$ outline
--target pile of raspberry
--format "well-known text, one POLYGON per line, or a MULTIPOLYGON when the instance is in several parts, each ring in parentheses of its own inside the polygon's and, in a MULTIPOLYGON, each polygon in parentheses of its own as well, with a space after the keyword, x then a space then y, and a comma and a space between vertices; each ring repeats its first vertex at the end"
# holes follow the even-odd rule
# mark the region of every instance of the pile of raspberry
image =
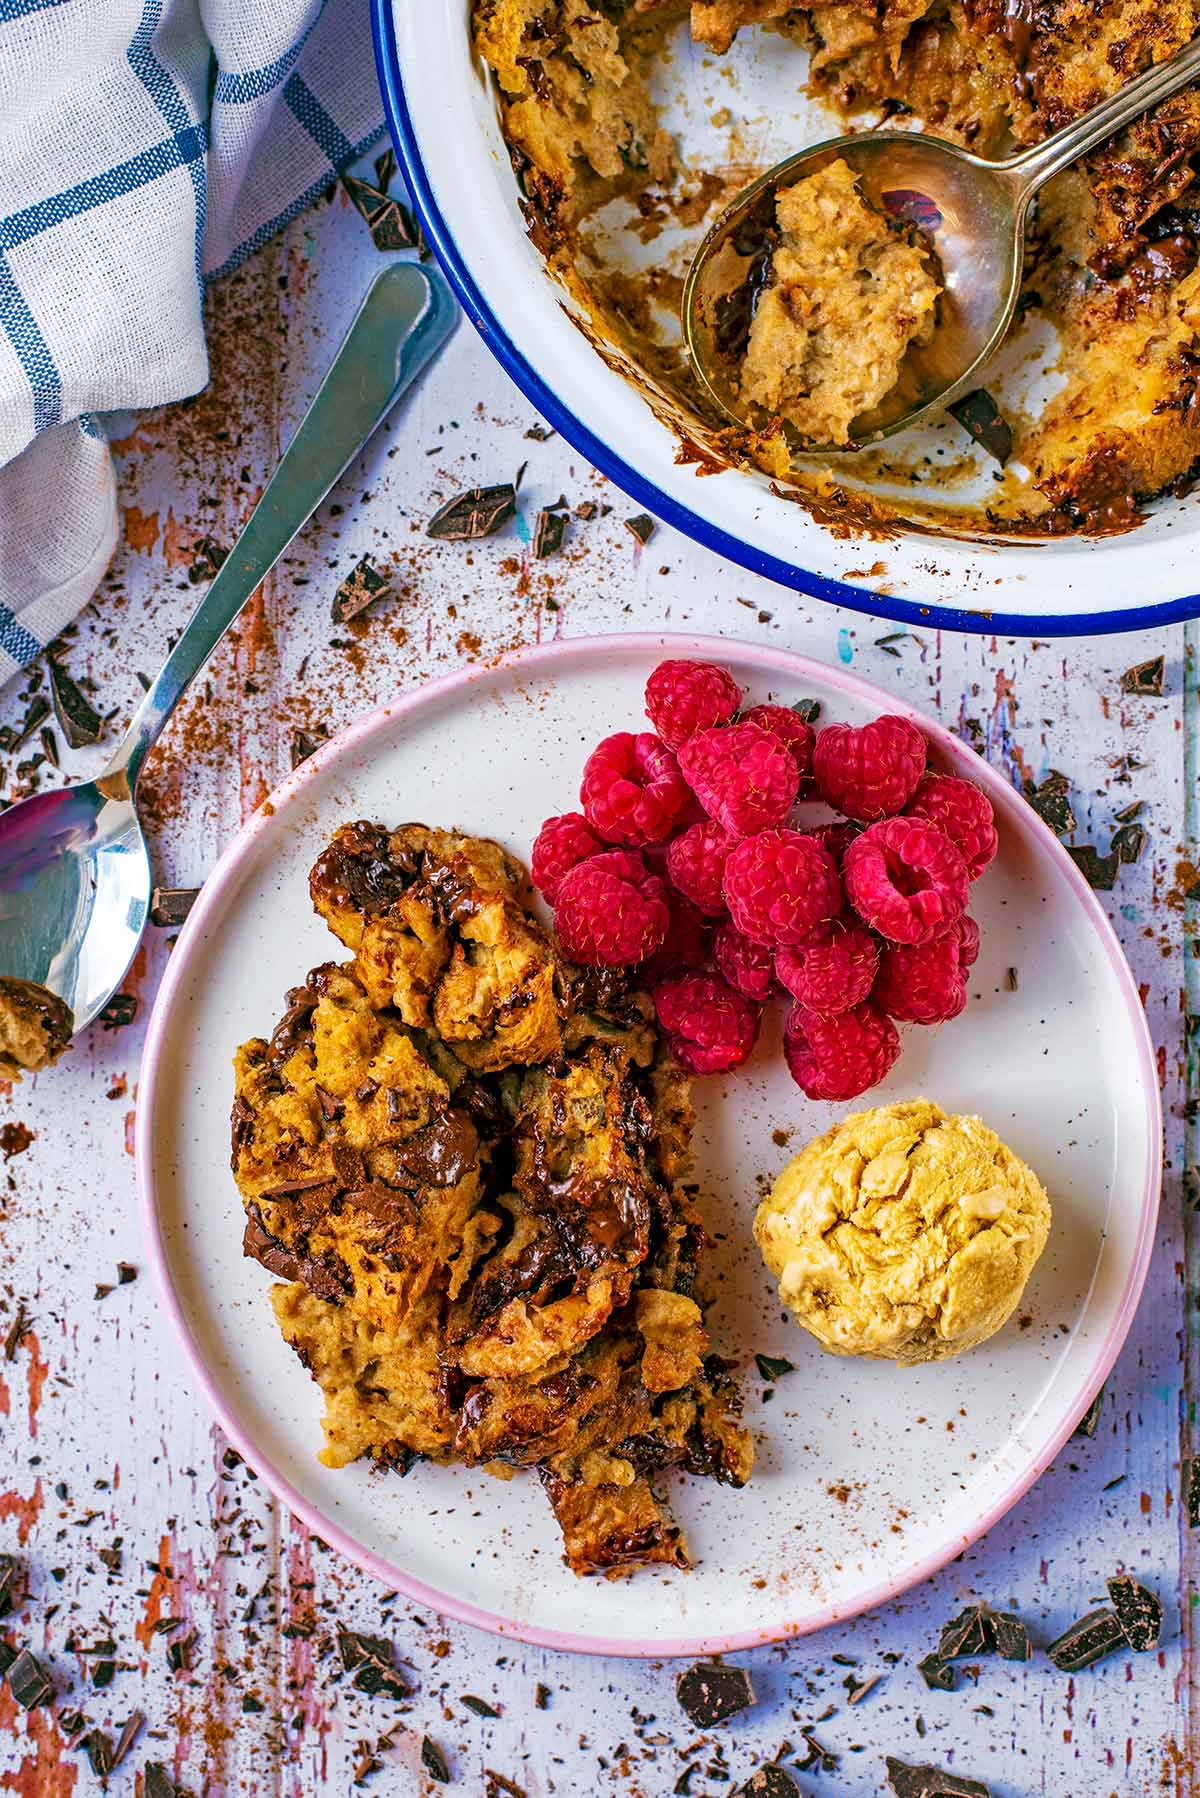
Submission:
POLYGON ((553 911, 561 949, 578 964, 636 968, 652 992, 661 1029, 680 1063, 696 1074, 721 1072, 744 1063, 755 1045, 766 1001, 780 995, 788 1001, 782 1048, 792 1077, 809 1098, 844 1102, 885 1078, 900 1052, 897 1022, 936 1024, 957 1016, 967 1003, 966 975, 979 950, 979 930, 966 911, 970 889, 997 852, 992 804, 973 782, 929 770, 923 733, 905 717, 884 715, 859 728, 835 722, 814 730, 815 706, 744 705, 742 691, 727 670, 713 664, 672 659, 658 665, 647 683, 645 704, 652 731, 609 735, 584 765, 580 810, 546 820, 532 851, 532 876, 553 911), (823 808, 824 821, 800 829, 792 817, 797 805, 823 808))

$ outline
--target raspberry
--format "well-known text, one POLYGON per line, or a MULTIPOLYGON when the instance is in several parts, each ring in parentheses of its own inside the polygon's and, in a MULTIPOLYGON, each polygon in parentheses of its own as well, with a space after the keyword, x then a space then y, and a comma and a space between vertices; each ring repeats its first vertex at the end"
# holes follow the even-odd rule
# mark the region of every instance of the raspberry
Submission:
POLYGON ((606 840, 640 847, 667 839, 689 796, 674 755, 654 734, 619 732, 603 740, 585 762, 581 791, 582 809, 589 824, 606 840))
POLYGON ((900 716, 884 715, 859 728, 841 724, 826 725, 817 735, 813 755, 813 773, 820 796, 835 809, 858 821, 870 822, 900 813, 911 799, 924 772, 927 756, 925 739, 915 725, 900 716))
POLYGON ((679 768, 707 813, 735 836, 747 836, 782 821, 796 800, 800 776, 792 755, 777 736, 756 724, 738 724, 700 731, 686 741, 679 750, 679 768))
POLYGON ((711 922, 697 907, 678 894, 668 891, 669 923, 663 944, 638 970, 638 978, 649 986, 671 974, 701 966, 707 958, 709 933, 711 922))
POLYGON ((716 974, 694 973, 661 983, 652 993, 660 1026, 666 1034, 668 1046, 683 1067, 696 1074, 719 1072, 742 1064, 750 1054, 758 1033, 759 1011, 716 974))
POLYGON ((811 770, 815 733, 811 725, 804 721, 791 707, 775 704, 759 704, 742 713, 741 722, 755 724, 777 736, 793 756, 803 784, 811 770))
POLYGON ((575 811, 545 820, 533 846, 530 865, 533 883, 550 903, 554 903, 561 880, 568 870, 605 847, 582 815, 575 811))
POLYGON ((847 850, 842 868, 847 898, 864 921, 893 943, 924 944, 947 932, 965 911, 969 885, 966 864, 955 845, 940 831, 918 819, 894 817, 870 826, 847 850))
POLYGON ((730 985, 749 999, 761 1003, 770 997, 774 969, 770 947, 752 941, 727 921, 718 926, 712 944, 714 959, 721 974, 730 985))
POLYGON ((778 979, 806 1010, 832 1015, 852 1009, 870 995, 879 965, 879 948, 872 934, 857 919, 838 919, 820 927, 803 946, 778 948, 774 964, 778 979))
POLYGON ((838 915, 843 910, 844 898, 836 864, 823 846, 814 837, 789 829, 766 830, 736 844, 725 865, 724 891, 734 925, 754 941, 774 946, 802 943, 817 926, 838 915))
POLYGON ((734 716, 741 702, 741 690, 726 670, 714 664, 683 660, 670 660, 660 664, 649 677, 645 693, 646 713, 662 741, 674 750, 699 730, 724 723, 734 716))
POLYGON ((822 843, 832 856, 840 869, 846 849, 861 833, 861 827, 849 820, 838 821, 815 826, 809 833, 822 843))
POLYGON ((726 861, 735 841, 721 825, 710 819, 691 826, 670 841, 666 854, 667 876, 676 890, 709 915, 720 916, 727 910, 722 891, 722 878, 726 861))
POLYGON ((568 958, 581 965, 628 966, 643 960, 662 947, 670 918, 665 889, 638 854, 614 849, 591 857, 565 873, 558 890, 555 923, 561 945, 568 958))
POLYGON ((798 1005, 789 1013, 784 1032, 784 1057, 792 1077, 809 1098, 836 1101, 851 1100, 884 1079, 899 1055, 900 1039, 892 1021, 869 1000, 853 1009, 832 1017, 808 1012, 798 1005))
POLYGON ((980 932, 978 924, 969 914, 964 913, 955 928, 957 932, 959 944, 959 958, 961 966, 968 968, 974 964, 978 956, 980 947, 980 932))
POLYGON ((969 780, 929 772, 922 779, 905 809, 905 815, 922 819, 943 831, 958 847, 967 865, 969 878, 973 881, 979 877, 997 853, 998 841, 992 805, 980 788, 969 780))
POLYGON ((874 996, 879 1006, 893 1018, 925 1025, 946 1021, 958 1015, 967 1003, 967 992, 958 931, 953 929, 945 935, 920 946, 888 944, 884 949, 874 996))

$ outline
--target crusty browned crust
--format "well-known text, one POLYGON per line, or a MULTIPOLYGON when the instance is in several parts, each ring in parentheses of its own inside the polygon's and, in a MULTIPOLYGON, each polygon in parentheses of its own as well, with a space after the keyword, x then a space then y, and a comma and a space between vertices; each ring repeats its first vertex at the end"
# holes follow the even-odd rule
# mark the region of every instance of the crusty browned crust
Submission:
POLYGON ((232 1162, 246 1212, 245 1251, 284 1281, 271 1295, 280 1328, 323 1390, 326 1463, 337 1466, 363 1455, 403 1468, 412 1456, 539 1469, 576 1572, 620 1572, 647 1560, 686 1564, 686 1545, 653 1481, 671 1466, 741 1485, 753 1459, 730 1382, 712 1357, 695 1288, 702 1233, 680 1179, 687 1168, 692 1120, 686 1077, 660 1049, 648 1000, 621 977, 570 968, 522 901, 524 873, 497 844, 413 825, 394 831, 363 823, 342 827, 316 861, 311 882, 315 904, 355 959, 318 968, 293 993, 270 1041, 256 1037, 237 1052, 232 1162))

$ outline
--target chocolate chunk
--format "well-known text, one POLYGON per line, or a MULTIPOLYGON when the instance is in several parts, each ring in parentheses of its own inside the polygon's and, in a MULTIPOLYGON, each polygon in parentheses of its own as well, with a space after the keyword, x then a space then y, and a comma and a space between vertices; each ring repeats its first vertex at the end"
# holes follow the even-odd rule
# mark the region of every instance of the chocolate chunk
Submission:
POLYGON ((748 1672, 742 1668, 713 1661, 697 1663, 677 1676, 676 1691, 679 1703, 691 1721, 698 1727, 711 1727, 755 1704, 755 1696, 748 1672))
POLYGON ((104 1028, 110 1030, 127 1026, 134 1021, 138 1010, 138 1002, 135 995, 121 992, 114 995, 100 1011, 99 1019, 104 1028))
POLYGON ((346 1191, 362 1186, 367 1180, 367 1170, 362 1153, 347 1143, 336 1143, 331 1146, 330 1154, 335 1180, 346 1191))
POLYGON ((524 438, 538 442, 545 442, 556 434, 554 430, 542 423, 538 422, 530 426, 524 433, 524 438))
POLYGON ((483 1718, 493 1719, 501 1717, 501 1711, 481 1698, 469 1693, 462 1695, 461 1702, 476 1715, 483 1718))
POLYGON ((113 1769, 120 1765, 132 1746, 145 1723, 145 1715, 136 1708, 121 1727, 113 1752, 111 1765, 113 1769))
POLYGON ((392 1646, 386 1639, 339 1628, 337 1632, 337 1642, 345 1672, 355 1675, 352 1682, 356 1689, 372 1696, 383 1695, 399 1699, 409 1696, 411 1688, 392 1663, 392 1646))
POLYGON ((1105 1389, 1103 1384, 1093 1399, 1077 1425, 1074 1434, 1094 1437, 1103 1405, 1105 1389))
POLYGON ((306 1193, 324 1186, 332 1186, 333 1182, 327 1170, 306 1175, 300 1175, 282 1180, 260 1190, 259 1197, 272 1200, 306 1193))
POLYGON ((375 159, 374 165, 378 187, 386 193, 397 171, 398 163, 394 149, 389 145, 380 156, 375 159))
POLYGON ((334 623, 341 624, 355 618, 380 597, 392 597, 394 590, 387 576, 376 567, 369 556, 363 556, 352 571, 337 588, 331 606, 331 618, 334 623))
POLYGON ((968 1607, 944 1626, 939 1637, 937 1653, 941 1660, 948 1661, 990 1653, 995 1645, 989 1608, 983 1603, 968 1607))
POLYGON ((626 528, 635 539, 638 544, 642 546, 648 543, 657 528, 654 520, 648 513, 640 513, 627 518, 623 521, 626 528))
POLYGON ((306 731, 298 726, 293 732, 290 747, 290 763, 293 770, 313 755, 323 742, 327 741, 326 733, 306 731))
POLYGON ((799 1788, 789 1772, 777 1761, 760 1766, 743 1785, 736 1790, 733 1798, 799 1798, 799 1788))
POLYGON ((437 1783, 445 1784, 450 1783, 451 1777, 449 1767, 443 1752, 428 1736, 423 1736, 420 1754, 422 1764, 432 1779, 437 1783))
POLYGON ((463 541, 480 539, 491 535, 515 514, 515 484, 510 482, 473 488, 452 497, 435 513, 426 526, 426 536, 439 540, 463 541))
POLYGON ((74 749, 97 743, 101 734, 102 720, 79 687, 53 656, 46 655, 50 689, 56 721, 68 745, 74 749))
POLYGON ((143 1798, 181 1798, 180 1790, 171 1779, 162 1763, 148 1762, 144 1770, 143 1783, 143 1798))
POLYGON ((100 1779, 106 1779, 114 1764, 114 1757, 111 1739, 98 1728, 93 1728, 83 1739, 79 1746, 85 1750, 93 1773, 100 1779))
POLYGON ((794 1364, 782 1357, 773 1357, 760 1353, 756 1353, 754 1359, 761 1378, 766 1382, 775 1381, 788 1372, 794 1371, 794 1364))
POLYGON ((1134 696, 1159 697, 1163 696, 1165 684, 1165 657, 1161 654, 1132 666, 1121 675, 1121 688, 1123 693, 1134 696))
POLYGON ((8 1669, 7 1679, 13 1699, 25 1710, 31 1710, 42 1704, 50 1694, 52 1688, 50 1678, 38 1660, 27 1650, 22 1650, 8 1669))
POLYGON ((323 1117, 330 1122, 338 1121, 344 1114, 344 1103, 317 1083, 314 1088, 323 1117))
POLYGON ((888 1755, 886 1762, 888 1782, 896 1798, 990 1798, 989 1790, 985 1784, 937 1768, 929 1764, 910 1764, 888 1755))
POLYGON ((21 1565, 12 1554, 0 1554, 0 1617, 8 1615, 16 1602, 21 1582, 21 1565))
POLYGON ((1183 1463, 1181 1471, 1184 1511, 1189 1527, 1200 1528, 1200 1457, 1189 1457, 1183 1463))
POLYGON ((1121 864, 1131 865, 1137 862, 1144 851, 1148 838, 1145 827, 1137 822, 1122 825, 1114 834, 1111 841, 1110 850, 1121 864))
POLYGON ((138 1271, 136 1265, 120 1260, 117 1264, 119 1284, 129 1284, 136 1280, 138 1271))
POLYGON ((478 1132, 471 1118, 464 1111, 449 1110, 393 1148, 398 1169, 425 1185, 439 1187, 455 1185, 475 1166, 478 1148, 478 1132))
POLYGON ((385 1224, 412 1223, 416 1221, 417 1212, 408 1192, 374 1180, 345 1193, 345 1202, 356 1206, 365 1211, 378 1222, 385 1224))
POLYGON ((1136 1652, 1147 1652, 1157 1647, 1161 1633, 1163 1618, 1163 1606, 1156 1595, 1125 1573, 1109 1578, 1106 1582, 1112 1605, 1129 1646, 1136 1652))
POLYGON ((543 507, 538 514, 532 542, 532 552, 534 559, 546 559, 557 553, 562 547, 567 521, 564 513, 543 507))
POLYGON ((418 236, 411 217, 402 205, 384 191, 384 186, 376 187, 356 176, 344 173, 340 178, 348 197, 368 226, 376 248, 383 252, 418 248, 418 236))
POLYGON ((0 751, 7 753, 19 747, 25 742, 50 714, 51 708, 50 703, 44 695, 38 694, 31 701, 24 719, 18 727, 6 726, 0 727, 0 751))
POLYGON ((806 698, 793 702, 790 707, 803 722, 814 725, 821 715, 821 702, 815 699, 806 698))
POLYGON ((927 1688, 948 1691, 956 1691, 957 1679, 955 1667, 940 1658, 936 1651, 929 1653, 916 1664, 927 1688))
POLYGON ((1011 428, 1000 412, 992 396, 984 389, 976 389, 946 407, 949 412, 978 444, 1003 467, 1012 453, 1013 437, 1011 428))
POLYGON ((1070 835, 1076 828, 1077 822, 1069 800, 1069 781, 1066 775, 1052 768, 1040 784, 1026 783, 1024 790, 1025 796, 1033 808, 1055 833, 1061 836, 1070 835))
POLYGON ((1046 1653, 1056 1667, 1065 1672, 1081 1671, 1127 1645, 1126 1637, 1115 1611, 1106 1608, 1093 1611, 1076 1621, 1047 1647, 1046 1653))
POLYGON ((199 887, 169 888, 155 887, 152 892, 149 918, 152 925, 159 927, 179 926, 185 921, 199 894, 199 887))
MULTIPOLYGON (((822 1772, 833 1772, 837 1770, 840 1758, 838 1754, 824 1746, 816 1737, 812 1729, 804 1726, 800 1731, 808 1751, 805 1758, 798 1763, 802 1770, 815 1769, 822 1772)), ((780 1756, 785 1752, 781 1748, 780 1756)))
POLYGON ((1067 851, 1091 887, 1099 891, 1110 891, 1115 885, 1119 864, 1118 855, 1111 852, 1102 856, 1094 845, 1088 844, 1078 845, 1066 844, 1067 851))
POLYGON ((995 1649, 998 1655, 1005 1660, 1025 1662, 1031 1658, 1032 1646, 1026 1625, 1014 1612, 992 1612, 990 1620, 995 1649))

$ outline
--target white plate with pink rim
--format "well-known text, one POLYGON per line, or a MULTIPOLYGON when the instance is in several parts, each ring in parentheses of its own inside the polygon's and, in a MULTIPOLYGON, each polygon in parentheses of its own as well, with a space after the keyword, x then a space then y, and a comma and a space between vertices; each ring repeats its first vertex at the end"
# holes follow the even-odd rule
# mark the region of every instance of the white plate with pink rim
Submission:
POLYGON ((241 1257, 242 1211, 227 1163, 232 1054, 239 1041, 269 1029, 306 969, 340 953, 308 902, 307 870, 330 830, 351 817, 428 821, 497 837, 524 859, 543 818, 571 807, 587 750, 613 729, 638 728, 645 678, 665 653, 722 661, 755 700, 816 698, 825 718, 856 722, 904 708, 867 683, 794 654, 721 640, 646 635, 557 642, 432 684, 371 714, 319 749, 256 812, 211 874, 174 951, 151 1019, 138 1108, 137 1153, 144 1223, 171 1319, 202 1391, 234 1445, 305 1524, 385 1583, 447 1615, 549 1647, 654 1656, 722 1651, 818 1629, 898 1593, 960 1552, 1009 1508, 1059 1451, 1110 1368, 1127 1331, 1145 1276, 1159 1194, 1161 1117, 1151 1042, 1134 982, 1099 903, 1055 838, 1006 782, 939 726, 919 716, 935 766, 977 779, 997 810, 1000 855, 973 891, 983 941, 964 1015, 939 1029, 910 1029, 894 1071, 862 1104, 927 1094, 951 1111, 979 1112, 1040 1173, 1054 1200, 1054 1227, 1015 1322, 969 1357, 917 1369, 829 1356, 783 1315, 749 1233, 760 1192, 791 1151, 850 1109, 805 1100, 779 1055, 780 1015, 770 1017, 751 1062, 734 1074, 698 1082, 697 1174, 712 1241, 708 1263, 713 1343, 739 1364, 759 1459, 743 1491, 671 1475, 670 1494, 695 1566, 582 1585, 563 1565, 557 1529, 530 1475, 504 1482, 479 1471, 418 1464, 406 1478, 320 1465, 320 1395, 275 1329, 263 1269, 241 1257), (766 1405, 754 1353, 793 1362, 766 1405))

